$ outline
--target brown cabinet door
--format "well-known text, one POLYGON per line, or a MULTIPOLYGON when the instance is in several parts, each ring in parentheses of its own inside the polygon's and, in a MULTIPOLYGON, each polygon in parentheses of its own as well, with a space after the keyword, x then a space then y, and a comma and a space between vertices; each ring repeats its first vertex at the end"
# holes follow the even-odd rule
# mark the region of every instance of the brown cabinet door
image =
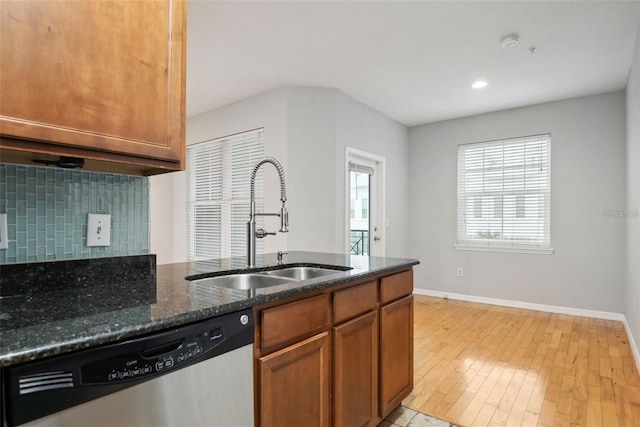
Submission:
POLYGON ((373 311, 334 328, 334 427, 373 426, 377 425, 378 417, 378 317, 377 312, 373 311))
POLYGON ((27 1, 1 1, 0 6, 0 54, 2 58, 0 72, 0 131, 3 136, 13 138, 1 141, 4 149, 76 156, 97 160, 114 160, 129 163, 149 164, 181 169, 184 161, 185 72, 186 2, 179 0, 145 1, 27 1))
POLYGON ((380 314, 380 402, 381 418, 386 417, 411 391, 413 387, 413 296, 409 296, 392 303, 381 307, 380 314))
POLYGON ((328 332, 324 332, 315 336, 263 357, 259 358, 260 384, 259 393, 260 427, 278 426, 330 426, 330 341, 328 332))

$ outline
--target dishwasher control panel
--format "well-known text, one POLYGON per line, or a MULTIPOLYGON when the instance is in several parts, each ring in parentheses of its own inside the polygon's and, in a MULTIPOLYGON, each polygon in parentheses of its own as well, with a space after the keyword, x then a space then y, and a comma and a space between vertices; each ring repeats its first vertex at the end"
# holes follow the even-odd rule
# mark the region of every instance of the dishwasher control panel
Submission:
POLYGON ((97 384, 131 380, 168 371, 193 361, 205 355, 225 341, 225 335, 224 326, 217 326, 209 330, 171 342, 130 353, 87 363, 81 367, 81 379, 83 384, 97 384))

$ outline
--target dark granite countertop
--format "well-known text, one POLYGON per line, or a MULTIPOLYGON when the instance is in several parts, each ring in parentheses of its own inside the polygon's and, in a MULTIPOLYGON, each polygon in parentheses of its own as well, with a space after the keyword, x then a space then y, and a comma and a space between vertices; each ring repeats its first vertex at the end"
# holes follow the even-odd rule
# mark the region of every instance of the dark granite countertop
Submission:
POLYGON ((418 260, 395 258, 369 257, 310 252, 290 252, 284 259, 284 265, 337 266, 351 268, 328 276, 249 291, 217 287, 185 279, 270 269, 278 266, 275 254, 267 254, 258 258, 258 268, 248 269, 243 258, 233 258, 161 265, 155 266, 155 255, 103 258, 0 266, 0 366, 6 366, 134 337, 301 294, 418 264, 418 260))

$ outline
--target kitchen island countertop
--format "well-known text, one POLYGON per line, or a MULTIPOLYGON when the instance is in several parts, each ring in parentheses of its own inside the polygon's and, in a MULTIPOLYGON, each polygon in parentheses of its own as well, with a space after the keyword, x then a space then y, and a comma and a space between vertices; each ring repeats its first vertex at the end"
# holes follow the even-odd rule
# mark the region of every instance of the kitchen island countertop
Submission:
POLYGON ((266 254, 258 259, 258 267, 249 269, 244 258, 233 258, 155 265, 155 256, 148 255, 0 266, 0 366, 6 366, 127 339, 259 305, 388 272, 393 272, 419 263, 413 259, 357 256, 314 252, 291 252, 285 256, 284 265, 330 266, 349 267, 347 271, 339 271, 329 276, 249 291, 217 287, 186 279, 270 269, 279 266, 275 254, 266 254))

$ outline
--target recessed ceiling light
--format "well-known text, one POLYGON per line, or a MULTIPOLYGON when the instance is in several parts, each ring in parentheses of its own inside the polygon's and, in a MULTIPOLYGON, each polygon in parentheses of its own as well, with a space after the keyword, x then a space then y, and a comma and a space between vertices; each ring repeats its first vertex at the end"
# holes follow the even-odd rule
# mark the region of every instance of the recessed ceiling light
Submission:
POLYGON ((482 80, 477 80, 479 81, 475 81, 472 85, 472 88, 476 89, 480 89, 485 88, 488 84, 487 82, 482 80))

